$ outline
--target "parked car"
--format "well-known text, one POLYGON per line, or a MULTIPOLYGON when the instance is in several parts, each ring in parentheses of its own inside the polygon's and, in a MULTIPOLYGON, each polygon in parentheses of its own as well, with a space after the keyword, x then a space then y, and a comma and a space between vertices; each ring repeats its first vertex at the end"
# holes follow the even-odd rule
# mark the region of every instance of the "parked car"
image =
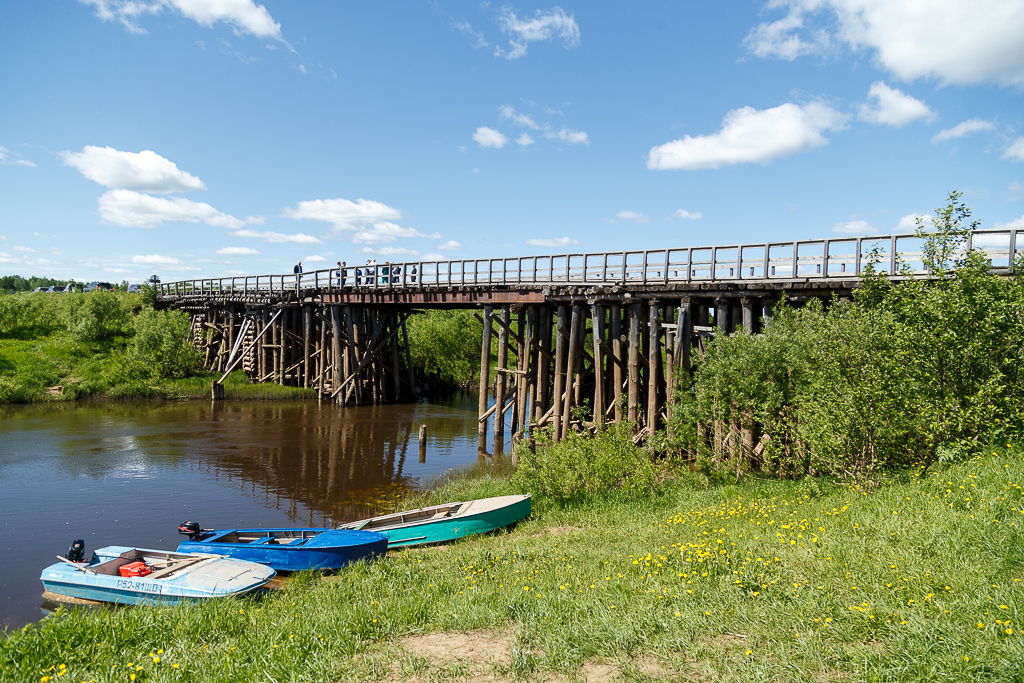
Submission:
POLYGON ((68 283, 63 289, 57 290, 66 293, 71 293, 75 292, 76 287, 75 283, 68 283))
POLYGON ((32 293, 42 293, 46 291, 46 288, 42 287, 38 287, 34 289, 33 288, 32 293))
POLYGON ((130 284, 127 288, 127 292, 132 293, 137 293, 141 292, 141 286, 137 284, 130 284))
POLYGON ((63 289, 58 287, 54 285, 55 286, 50 286, 44 290, 47 293, 55 293, 63 291, 63 289))
POLYGON ((83 292, 102 291, 113 291, 113 287, 110 283, 104 282, 91 282, 83 288, 83 292))

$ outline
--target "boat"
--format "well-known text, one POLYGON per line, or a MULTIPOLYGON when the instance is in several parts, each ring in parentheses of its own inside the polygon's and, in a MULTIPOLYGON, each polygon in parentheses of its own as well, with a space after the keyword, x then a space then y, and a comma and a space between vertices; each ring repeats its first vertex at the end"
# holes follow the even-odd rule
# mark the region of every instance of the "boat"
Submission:
POLYGON ((89 601, 120 604, 171 604, 219 597, 244 595, 260 589, 277 573, 272 569, 260 564, 212 554, 191 554, 124 546, 109 546, 96 550, 88 562, 70 552, 71 558, 57 556, 60 561, 44 569, 41 575, 45 599, 61 602, 89 601))
POLYGON ((368 531, 342 530, 331 528, 234 529, 224 530, 203 530, 193 521, 179 526, 179 532, 190 537, 176 549, 182 553, 206 553, 223 555, 266 565, 277 571, 334 570, 361 559, 368 559, 384 554, 388 546, 388 539, 381 534, 368 531))
POLYGON ((339 529, 374 531, 387 536, 389 548, 402 547, 450 541, 470 535, 489 532, 517 521, 529 515, 531 508, 531 496, 527 494, 503 496, 443 504, 361 520, 340 525, 339 529))

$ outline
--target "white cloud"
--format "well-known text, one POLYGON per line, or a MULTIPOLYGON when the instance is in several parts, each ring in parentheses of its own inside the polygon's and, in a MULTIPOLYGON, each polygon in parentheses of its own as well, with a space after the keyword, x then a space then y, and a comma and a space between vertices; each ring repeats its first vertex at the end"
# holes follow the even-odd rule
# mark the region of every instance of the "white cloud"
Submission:
POLYGON ((489 43, 485 40, 484 33, 474 30, 468 21, 454 22, 453 26, 464 36, 470 39, 471 45, 476 49, 489 46, 489 43))
POLYGON ((401 218, 401 211, 380 202, 359 198, 355 202, 342 198, 335 199, 302 201, 294 208, 285 208, 282 215, 296 220, 313 220, 331 223, 335 229, 345 231, 357 230, 361 227, 382 221, 397 220, 401 218))
POLYGON ((491 147, 500 149, 508 142, 508 138, 498 131, 485 126, 482 126, 477 128, 472 137, 481 147, 491 147))
POLYGON ((216 227, 240 229, 245 223, 237 218, 221 212, 208 204, 180 198, 169 198, 157 197, 128 190, 114 189, 106 192, 98 200, 98 209, 101 220, 106 223, 124 227, 152 228, 167 222, 179 222, 202 223, 216 227))
POLYGON ((318 255, 310 255, 303 260, 310 262, 327 262, 327 259, 325 257, 318 255))
POLYGON ((681 219, 688 220, 697 220, 703 217, 701 212, 690 212, 682 209, 678 209, 680 210, 675 211, 672 215, 681 219))
POLYGON ((0 165, 22 165, 30 167, 35 167, 36 165, 32 162, 27 160, 12 158, 8 149, 4 146, 0 146, 0 165))
POLYGON ((436 247, 437 251, 458 251, 463 249, 463 246, 455 240, 450 240, 436 247))
POLYGON ((132 264, 158 266, 164 270, 179 271, 199 271, 200 268, 188 265, 177 258, 154 254, 149 255, 136 255, 132 257, 132 264))
POLYGON ((225 247, 217 250, 215 253, 219 255, 257 255, 261 253, 258 250, 247 247, 225 247))
POLYGON ((853 220, 848 222, 838 223, 832 226, 832 232, 840 234, 850 234, 865 235, 876 234, 878 231, 865 220, 853 220))
POLYGON ((419 256, 421 252, 403 247, 383 247, 376 249, 369 247, 364 247, 361 252, 383 256, 391 256, 400 255, 419 256))
POLYGON ((796 30, 804 28, 803 13, 794 7, 786 17, 769 23, 763 23, 751 30, 743 41, 745 47, 758 57, 776 57, 790 61, 807 54, 820 54, 829 48, 831 41, 827 31, 815 31, 808 42, 795 33, 796 30))
POLYGON ((531 19, 519 19, 509 6, 505 6, 498 21, 502 31, 509 35, 509 50, 504 50, 497 45, 494 54, 512 60, 526 55, 528 44, 532 42, 548 41, 557 36, 561 38, 566 49, 577 47, 580 43, 580 31, 573 15, 567 15, 561 7, 556 6, 550 10, 537 10, 531 19))
POLYGON ((920 119, 930 122, 936 118, 935 114, 925 103, 896 89, 889 87, 882 80, 872 84, 869 90, 868 99, 875 102, 859 105, 858 119, 869 123, 897 127, 901 127, 913 121, 920 119))
POLYGON ((559 247, 579 244, 580 242, 567 237, 560 238, 538 239, 530 239, 525 242, 525 245, 547 247, 559 247))
POLYGON ((641 223, 648 222, 650 219, 645 214, 632 211, 622 211, 616 214, 616 218, 621 221, 625 221, 641 223))
POLYGON ((516 140, 517 144, 524 147, 529 145, 534 144, 534 139, 528 134, 524 132, 516 140))
POLYGON ((589 141, 587 133, 582 131, 575 131, 564 127, 558 131, 548 131, 544 133, 544 137, 548 139, 558 139, 573 144, 584 144, 589 146, 589 141))
POLYGON ((316 237, 300 233, 291 235, 270 231, 257 231, 249 229, 243 229, 229 233, 233 236, 237 237, 261 239, 271 243, 322 244, 323 242, 316 237))
MULTIPOLYGON (((1024 228, 1024 214, 1022 216, 1007 223, 998 222, 994 225, 994 229, 1020 229, 1024 228)), ((1017 250, 1021 249, 1019 242, 1017 245, 1017 250)))
POLYGON ((531 116, 527 114, 518 113, 515 108, 509 105, 504 105, 498 108, 500 118, 510 120, 515 124, 533 129, 538 130, 539 126, 531 116))
POLYGON ((14 246, 11 248, 15 251, 22 252, 33 253, 36 251, 30 247, 18 246, 14 246))
POLYGON ((124 268, 104 267, 102 271, 108 273, 121 274, 132 274, 134 271, 124 268))
POLYGON ((265 7, 250 0, 79 0, 95 7, 97 16, 104 21, 117 20, 133 33, 146 33, 137 21, 144 14, 156 15, 166 8, 175 11, 208 29, 220 21, 231 25, 236 34, 248 34, 261 38, 281 39, 280 25, 272 17, 265 7))
POLYGON ((841 129, 845 124, 845 116, 820 101, 799 105, 788 103, 766 110, 757 110, 749 106, 726 113, 720 132, 708 135, 689 136, 652 148, 647 159, 647 168, 656 170, 679 169, 689 170, 714 168, 741 163, 766 163, 774 159, 810 150, 828 144, 821 132, 841 129))
POLYGON ((903 233, 907 233, 914 232, 917 227, 917 222, 919 218, 925 230, 933 228, 933 216, 929 214, 912 213, 902 217, 897 225, 896 232, 903 233))
POLYGON ((1019 137, 1013 142, 1012 142, 1002 155, 1002 159, 1009 159, 1013 161, 1024 161, 1024 137, 1019 137))
MULTIPOLYGON (((387 221, 381 221, 357 231, 353 237, 353 243, 367 243, 371 244, 383 242, 389 243, 395 241, 399 238, 420 237, 428 237, 428 236, 412 228, 406 228, 387 221)), ((429 237, 439 238, 440 234, 435 234, 429 237)))
POLYGON ((932 145, 948 140, 961 137, 978 132, 995 130, 995 123, 977 118, 973 118, 964 121, 950 129, 943 130, 931 138, 932 145))
POLYGON ((65 163, 79 170, 85 177, 109 188, 164 193, 181 192, 206 189, 205 184, 198 178, 177 168, 176 164, 150 150, 137 153, 119 151, 111 147, 101 147, 86 145, 81 152, 66 151, 59 154, 65 163))
POLYGON ((801 55, 826 53, 834 41, 858 50, 872 50, 877 63, 903 80, 912 81, 918 78, 934 78, 941 82, 964 85, 990 82, 1005 85, 1024 85, 1024 0, 934 0, 930 2, 915 0, 768 0, 766 10, 787 10, 787 17, 774 22, 763 23, 751 30, 745 41, 746 47, 757 56, 793 59, 801 55))

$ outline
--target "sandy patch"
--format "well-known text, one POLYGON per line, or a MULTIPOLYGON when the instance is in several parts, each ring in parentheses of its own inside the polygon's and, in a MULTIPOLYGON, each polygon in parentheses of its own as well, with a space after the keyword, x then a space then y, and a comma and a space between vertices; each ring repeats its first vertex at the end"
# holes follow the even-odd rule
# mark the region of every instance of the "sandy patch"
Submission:
POLYGON ((493 664, 507 666, 511 660, 509 654, 511 635, 480 630, 466 633, 434 633, 403 638, 399 641, 400 645, 414 654, 430 661, 432 665, 441 666, 460 660, 476 667, 489 667, 493 664))

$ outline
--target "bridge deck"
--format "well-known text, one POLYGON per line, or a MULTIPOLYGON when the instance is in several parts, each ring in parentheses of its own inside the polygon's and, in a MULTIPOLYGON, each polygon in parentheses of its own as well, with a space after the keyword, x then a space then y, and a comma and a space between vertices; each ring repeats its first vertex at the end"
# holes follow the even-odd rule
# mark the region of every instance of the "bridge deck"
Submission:
MULTIPOLYGON (((860 279, 869 263, 889 273, 900 272, 900 277, 926 277, 921 251, 923 240, 912 234, 893 235, 670 249, 438 261, 414 261, 328 268, 300 274, 265 275, 184 280, 159 284, 158 297, 165 302, 272 300, 318 297, 325 302, 373 305, 403 303, 414 305, 466 306, 494 303, 532 303, 558 297, 561 288, 589 288, 596 293, 718 290, 735 294, 776 289, 810 289, 849 290, 860 279)), ((982 250, 995 270, 1013 272, 1015 254, 1024 250, 1016 229, 971 231, 967 246, 982 250)))

